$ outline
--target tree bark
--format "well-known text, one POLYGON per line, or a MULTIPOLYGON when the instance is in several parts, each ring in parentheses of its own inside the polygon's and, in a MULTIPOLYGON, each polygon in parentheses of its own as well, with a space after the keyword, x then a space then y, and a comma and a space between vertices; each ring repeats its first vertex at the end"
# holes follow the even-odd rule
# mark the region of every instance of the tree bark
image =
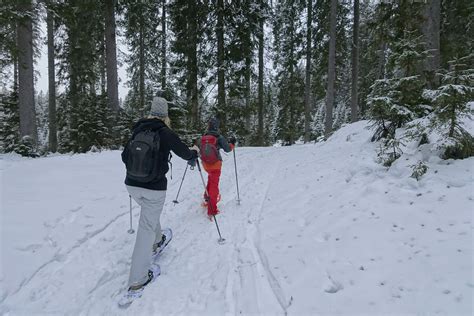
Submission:
POLYGON ((100 53, 99 65, 100 69, 100 80, 101 94, 104 95, 107 93, 107 87, 106 89, 107 84, 107 80, 106 71, 107 71, 105 51, 105 33, 104 31, 104 35, 101 40, 100 53))
MULTIPOLYGON (((246 113, 245 122, 246 130, 250 132, 251 119, 251 102, 250 98, 251 92, 251 68, 252 64, 251 57, 249 54, 245 58, 246 69, 245 76, 245 82, 246 86, 245 91, 245 103, 246 113)), ((252 51, 248 49, 247 54, 248 54, 252 51)), ((250 133, 249 134, 248 141, 250 141, 250 133)), ((250 33, 249 36, 250 38, 250 33)))
MULTIPOLYGON (((263 133, 264 127, 263 119, 264 101, 264 48, 264 18, 259 16, 258 44, 258 126, 257 131, 258 145, 263 146, 264 144, 264 137, 263 133)), ((261 10, 260 10, 263 15, 263 0, 261 0, 261 10)))
POLYGON ((309 142, 311 132, 310 128, 311 116, 311 57, 312 49, 311 45, 312 31, 312 8, 313 10, 312 0, 307 0, 307 6, 306 41, 306 62, 305 85, 305 128, 304 141, 305 143, 309 142))
MULTIPOLYGON (((140 111, 144 111, 145 105, 145 67, 144 44, 144 33, 143 20, 140 20, 139 35, 139 93, 140 107, 140 111)), ((143 10, 142 6, 140 10, 143 10)), ((146 113, 142 113, 143 115, 146 113)))
POLYGON ((191 11, 189 15, 191 17, 189 21, 187 32, 189 34, 187 56, 187 69, 188 73, 187 88, 187 103, 191 110, 191 125, 195 131, 199 130, 200 117, 199 113, 198 94, 198 78, 197 47, 198 43, 197 26, 197 10, 195 2, 188 2, 189 10, 191 11))
POLYGON ((351 121, 355 123, 358 119, 358 86, 359 50, 359 0, 354 0, 354 16, 353 33, 351 57, 352 61, 352 74, 351 97, 351 121))
MULTIPOLYGON (((13 61, 13 91, 16 93, 18 93, 18 58, 14 53, 12 57, 13 61)), ((15 41, 17 38, 17 25, 15 21, 14 24, 14 35, 15 41)))
POLYGON ((226 125, 225 114, 225 108, 226 104, 225 95, 225 83, 224 54, 224 0, 217 0, 217 22, 216 26, 217 48, 217 61, 218 93, 217 99, 218 109, 218 113, 220 114, 221 124, 221 128, 225 130, 226 125))
POLYGON ((26 13, 19 21, 17 27, 18 66, 18 94, 20 121, 20 137, 30 136, 35 148, 37 144, 37 139, 36 116, 34 94, 34 80, 33 57, 33 39, 32 22, 30 14, 32 14, 32 4, 31 0, 19 1, 18 8, 19 12, 26 13))
POLYGON ((161 87, 164 92, 166 89, 166 75, 167 57, 166 52, 167 54, 166 47, 167 49, 166 42, 166 0, 162 0, 162 32, 161 45, 162 61, 161 82, 161 87))
POLYGON ((48 92, 49 90, 48 104, 49 114, 48 112, 49 126, 49 134, 48 138, 49 144, 49 150, 52 152, 57 152, 57 133, 56 110, 56 97, 55 74, 55 62, 54 39, 54 22, 53 13, 51 10, 51 5, 52 4, 48 3, 47 12, 47 36, 48 58, 48 92))
POLYGON ((117 56, 116 49, 116 31, 115 10, 115 6, 116 0, 105 0, 105 10, 106 15, 105 20, 106 54, 107 85, 107 92, 108 104, 111 111, 117 113, 119 109, 118 90, 117 56))
POLYGON ((334 93, 335 71, 335 57, 336 35, 336 28, 337 6, 337 0, 331 0, 330 21, 330 35, 329 46, 328 69, 328 78, 326 96, 326 110, 325 131, 325 135, 326 139, 329 137, 332 131, 332 127, 333 121, 332 116, 334 104, 334 93))
POLYGON ((430 55, 425 62, 425 69, 427 73, 428 84, 430 88, 435 88, 439 82, 439 78, 437 78, 436 73, 440 66, 441 61, 440 54, 440 22, 441 0, 430 0, 425 5, 423 14, 424 16, 423 27, 423 31, 426 47, 430 51, 430 55))

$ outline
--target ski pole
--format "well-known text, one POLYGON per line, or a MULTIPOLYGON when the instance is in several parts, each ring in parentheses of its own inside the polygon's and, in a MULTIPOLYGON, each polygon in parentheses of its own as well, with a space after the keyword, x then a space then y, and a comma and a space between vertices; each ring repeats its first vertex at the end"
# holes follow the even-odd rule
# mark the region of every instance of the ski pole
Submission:
POLYGON ((236 161, 235 146, 234 144, 233 155, 234 159, 235 175, 236 179, 237 193, 237 201, 240 206, 240 196, 239 192, 238 177, 236 161))
MULTIPOLYGON (((209 194, 206 186, 205 183, 200 166, 199 161, 196 159, 197 166, 199 171, 203 186, 205 191, 208 198, 209 199, 210 199, 210 195, 209 194)), ((213 215, 214 220, 219 236, 218 243, 220 244, 222 244, 226 241, 224 240, 226 239, 222 238, 218 224, 215 215, 213 215)), ((208 202, 210 202, 209 200, 208 202)))
POLYGON ((175 204, 176 204, 180 203, 178 202, 178 198, 182 185, 184 181, 185 176, 188 168, 189 164, 186 164, 186 166, 185 171, 183 175, 182 180, 179 187, 175 200, 171 201, 175 204))
POLYGON ((129 195, 130 201, 130 228, 127 232, 130 234, 132 234, 136 231, 133 230, 132 223, 132 200, 131 195, 129 195))

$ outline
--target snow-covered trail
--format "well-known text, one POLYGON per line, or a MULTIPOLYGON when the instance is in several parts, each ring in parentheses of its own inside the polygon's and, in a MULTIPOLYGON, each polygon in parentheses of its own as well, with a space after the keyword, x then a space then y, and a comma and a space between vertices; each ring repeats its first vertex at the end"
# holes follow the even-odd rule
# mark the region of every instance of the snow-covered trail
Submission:
MULTIPOLYGON (((15 315, 56 314, 74 315, 125 314, 152 315, 297 315, 417 313, 469 315, 473 312, 472 215, 472 159, 447 163, 435 159, 429 162, 429 171, 419 182, 409 177, 413 156, 397 162, 389 171, 374 162, 374 144, 369 143, 370 133, 362 122, 341 129, 327 143, 277 148, 237 148, 241 204, 237 206, 233 155, 225 155, 220 185, 222 198, 218 223, 226 243, 219 246, 215 223, 209 221, 200 205, 203 189, 198 170, 188 170, 177 205, 173 204, 186 163, 173 157, 173 171, 161 224, 174 230, 174 239, 159 259, 163 274, 125 311, 116 307, 119 294, 126 286, 135 235, 127 235, 129 199, 123 184, 124 169, 118 152, 53 157, 33 160, 8 157, 2 161, 2 243, 0 313, 15 315)), ((138 208, 134 202, 134 229, 138 223, 138 208)))

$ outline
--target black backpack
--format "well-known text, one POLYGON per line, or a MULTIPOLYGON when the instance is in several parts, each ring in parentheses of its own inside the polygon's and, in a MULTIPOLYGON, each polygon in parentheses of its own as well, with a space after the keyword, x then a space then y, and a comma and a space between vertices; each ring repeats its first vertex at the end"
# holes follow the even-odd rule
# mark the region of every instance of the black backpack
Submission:
POLYGON ((160 138, 158 130, 145 130, 139 132, 131 139, 127 145, 128 154, 126 162, 127 177, 137 182, 146 183, 150 182, 157 178, 159 174, 159 158, 158 158, 160 146, 160 138))

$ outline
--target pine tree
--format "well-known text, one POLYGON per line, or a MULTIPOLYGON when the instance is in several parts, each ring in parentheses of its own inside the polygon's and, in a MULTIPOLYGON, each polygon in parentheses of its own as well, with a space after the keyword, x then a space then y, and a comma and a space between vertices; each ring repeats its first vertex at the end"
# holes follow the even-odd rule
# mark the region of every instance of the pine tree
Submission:
POLYGON ((264 34, 265 18, 267 10, 267 4, 265 0, 260 0, 258 10, 258 25, 257 29, 258 47, 258 94, 257 109, 258 107, 257 139, 256 143, 262 147, 264 143, 264 78, 264 53, 265 39, 264 34))
POLYGON ((374 140, 385 138, 393 139, 395 135, 395 130, 413 119, 426 115, 426 101, 423 97, 423 90, 427 82, 422 74, 424 60, 429 56, 422 39, 420 26, 421 16, 421 4, 408 5, 407 3, 400 3, 399 7, 394 8, 391 15, 394 30, 391 41, 390 52, 386 65, 386 73, 392 77, 375 81, 367 98, 367 102, 370 108, 371 118, 374 122, 375 129, 374 140))
POLYGON ((19 121, 18 98, 17 94, 14 89, 13 92, 3 91, 5 92, 0 91, 0 112, 2 124, 1 125, 0 138, 2 143, 0 147, 0 152, 4 153, 13 152, 18 148, 19 142, 19 121))
POLYGON ((328 77, 326 95, 326 112, 325 135, 327 139, 332 132, 333 126, 333 121, 334 95, 334 84, 336 73, 335 67, 336 49, 336 32, 337 0, 331 0, 330 23, 329 38, 330 36, 329 45, 328 68, 328 77))
POLYGON ((304 112, 304 74, 302 69, 299 69, 299 62, 303 55, 303 47, 302 45, 304 36, 302 22, 299 18, 304 9, 304 2, 292 0, 278 2, 275 8, 274 33, 274 39, 275 61, 277 72, 276 79, 278 83, 278 99, 279 103, 278 122, 277 124, 278 128, 277 136, 286 144, 290 145, 294 144, 296 140, 304 134, 303 121, 301 116, 304 112))
POLYGON ((449 69, 449 62, 458 58, 458 59, 468 55, 474 50, 474 44, 472 40, 472 36, 474 29, 474 7, 471 0, 458 0, 454 1, 446 0, 441 0, 441 27, 440 39, 441 61, 441 66, 445 69, 449 69))
POLYGON ((312 53, 312 34, 311 36, 313 25, 312 15, 313 11, 313 5, 312 0, 307 0, 306 10, 307 14, 306 29, 306 58, 305 81, 305 130, 304 143, 309 142, 310 138, 311 110, 311 69, 312 59, 311 61, 312 53))
POLYGON ((431 127, 440 132, 443 137, 442 146, 445 150, 443 155, 445 159, 452 158, 466 158, 474 155, 474 139, 465 128, 465 119, 471 119, 472 111, 471 107, 468 102, 474 100, 474 69, 467 66, 473 62, 474 54, 462 58, 456 59, 450 62, 450 70, 440 74, 441 78, 441 86, 431 95, 432 101, 435 106, 434 116, 431 121, 431 127))
POLYGON ((43 91, 40 91, 35 98, 36 102, 35 111, 36 109, 36 123, 38 127, 38 148, 41 153, 47 151, 48 145, 48 138, 49 122, 48 117, 49 113, 48 104, 49 103, 47 94, 46 96, 43 91))
POLYGON ((128 66, 127 71, 129 78, 128 84, 130 88, 129 92, 130 96, 127 100, 132 100, 130 106, 134 106, 139 116, 144 116, 148 111, 153 95, 157 90, 160 85, 161 80, 162 62, 162 44, 161 40, 163 36, 159 30, 161 26, 160 3, 151 1, 123 0, 120 7, 123 17, 120 23, 125 30, 125 36, 128 49, 130 53, 125 60, 128 66))
POLYGON ((107 74, 107 100, 111 112, 118 112, 119 108, 118 95, 118 76, 117 72, 116 39, 116 31, 115 10, 116 0, 106 0, 104 9, 105 23, 105 44, 106 52, 105 54, 107 74))
POLYGON ((47 25, 47 35, 48 57, 48 88, 49 92, 48 105, 48 111, 49 115, 48 120, 49 131, 48 133, 49 137, 48 144, 49 149, 52 153, 57 151, 57 126, 56 103, 56 84, 55 77, 56 73, 55 66, 55 52, 54 29, 54 14, 55 10, 53 1, 47 1, 46 4, 47 15, 46 19, 47 25))
MULTIPOLYGON (((321 0, 314 5, 313 14, 316 25, 313 34, 312 75, 312 84, 313 106, 317 111, 316 105, 327 98, 328 65, 329 57, 330 4, 330 0, 321 0)), ((350 21, 349 17, 351 10, 347 3, 338 1, 336 13, 336 38, 335 61, 335 71, 338 75, 335 77, 334 84, 335 95, 334 96, 334 108, 340 107, 349 108, 350 100, 350 86, 349 84, 351 71, 350 56, 351 50, 350 21)), ((336 125, 332 124, 333 129, 338 128, 336 125)), ((337 112, 343 111, 340 108, 337 112)), ((333 111, 334 116, 337 111, 333 111)))
MULTIPOLYGON (((258 88, 253 79, 258 79, 254 71, 257 53, 254 48, 258 44, 260 28, 260 21, 265 19, 266 6, 264 2, 258 3, 248 0, 232 2, 227 8, 225 17, 226 19, 226 50, 228 53, 226 57, 227 97, 227 119, 228 130, 235 134, 239 140, 239 144, 246 145, 251 143, 252 135, 254 130, 253 119, 257 114, 257 101, 258 88)), ((258 134, 258 125, 255 128, 258 134)))
POLYGON ((109 115, 104 115, 104 111, 108 111, 106 107, 105 96, 97 94, 100 83, 100 73, 103 66, 100 53, 104 37, 104 19, 103 15, 104 9, 101 3, 77 0, 66 3, 59 3, 57 8, 58 18, 56 30, 57 34, 59 53, 57 57, 60 65, 59 78, 67 87, 65 98, 61 98, 59 105, 63 107, 58 113, 58 117, 62 122, 58 124, 58 133, 62 138, 60 147, 62 151, 86 152, 93 146, 107 146, 111 144, 112 121, 109 115), (59 118, 59 112, 61 112, 61 118, 59 118), (104 132, 104 126, 108 128, 104 132))
POLYGON ((354 0, 354 18, 353 27, 352 48, 351 52, 352 58, 352 69, 351 92, 351 121, 353 122, 357 121, 358 117, 358 91, 359 59, 359 0, 354 0))
POLYGON ((20 118, 20 136, 22 139, 26 137, 29 139, 28 142, 35 149, 37 142, 36 115, 34 105, 34 80, 33 57, 33 23, 32 18, 35 14, 31 0, 18 3, 17 10, 22 13, 17 22, 18 68, 18 99, 20 118))
POLYGON ((188 125, 193 132, 197 132, 201 130, 201 119, 204 106, 203 104, 206 98, 203 94, 204 90, 208 93, 214 88, 206 86, 214 80, 208 77, 207 71, 209 70, 215 55, 211 50, 215 42, 215 34, 213 31, 215 17, 209 17, 211 11, 210 4, 206 1, 197 1, 175 0, 169 4, 170 25, 170 29, 174 34, 174 38, 171 43, 171 49, 174 54, 173 60, 170 59, 171 69, 171 75, 176 78, 179 87, 186 100, 186 109, 188 112, 188 125), (199 103, 200 96, 205 98, 199 103), (200 85, 201 78, 203 81, 200 85))

